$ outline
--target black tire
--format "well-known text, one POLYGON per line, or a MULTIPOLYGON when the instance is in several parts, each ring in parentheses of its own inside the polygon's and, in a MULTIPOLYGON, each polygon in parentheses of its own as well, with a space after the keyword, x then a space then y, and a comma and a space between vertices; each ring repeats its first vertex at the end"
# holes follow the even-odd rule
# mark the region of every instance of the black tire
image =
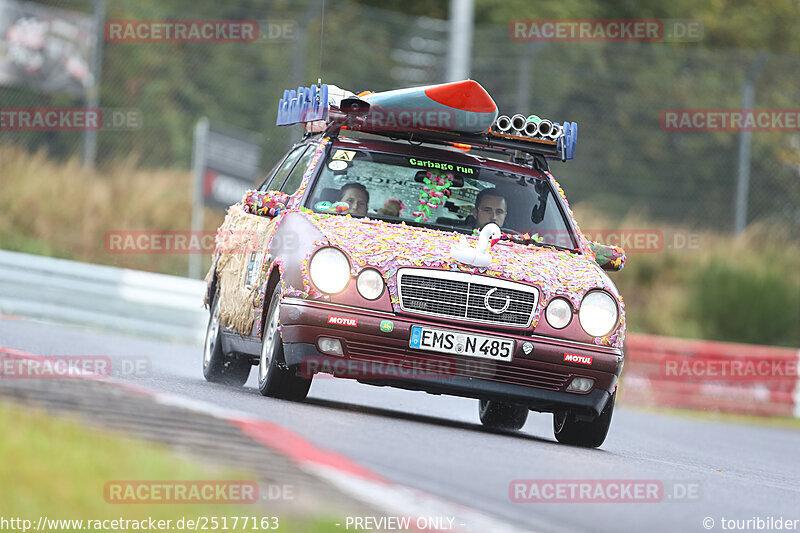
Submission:
POLYGON ((262 345, 258 368, 258 388, 262 395, 277 398, 295 401, 301 401, 305 399, 311 386, 312 378, 307 378, 297 375, 296 369, 287 367, 284 357, 284 349, 281 336, 278 330, 279 322, 280 298, 280 284, 277 285, 271 297, 262 334, 262 345))
POLYGON ((220 322, 219 318, 220 306, 219 290, 217 289, 210 307, 210 314, 204 344, 203 367, 203 374, 206 380, 210 382, 240 387, 245 384, 249 376, 252 366, 248 358, 225 354, 220 341, 220 322))
POLYGON ((575 418, 574 414, 568 411, 557 412, 553 414, 554 435, 558 442, 571 445, 596 448, 602 445, 608 433, 614 409, 616 390, 610 398, 600 415, 591 421, 580 421, 575 418))
POLYGON ((487 427, 500 430, 518 430, 522 428, 526 422, 529 410, 525 407, 510 403, 498 401, 481 399, 479 405, 479 414, 482 424, 487 427))

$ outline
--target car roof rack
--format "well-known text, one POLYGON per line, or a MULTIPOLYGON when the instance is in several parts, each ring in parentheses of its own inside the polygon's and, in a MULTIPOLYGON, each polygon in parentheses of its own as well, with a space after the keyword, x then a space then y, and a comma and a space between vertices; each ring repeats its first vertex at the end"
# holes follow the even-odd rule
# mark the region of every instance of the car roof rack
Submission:
POLYGON ((551 159, 567 160, 564 153, 564 144, 557 142, 537 143, 527 142, 496 136, 488 133, 480 134, 457 132, 446 132, 431 130, 397 131, 387 131, 363 129, 349 125, 337 125, 329 131, 336 136, 341 129, 385 137, 394 140, 405 140, 412 143, 422 143, 435 144, 458 148, 465 148, 469 147, 492 152, 504 153, 513 157, 517 151, 535 155, 541 155, 551 159))
MULTIPOLYGON (((324 133, 336 137, 343 129, 386 137, 393 140, 406 140, 410 142, 437 144, 459 148, 473 147, 480 150, 505 153, 513 158, 517 157, 518 152, 564 161, 574 158, 577 141, 577 124, 573 122, 555 123, 532 114, 527 118, 523 115, 497 117, 496 106, 493 114, 455 108, 429 98, 432 104, 457 115, 456 120, 470 119, 484 121, 479 131, 458 131, 416 127, 405 129, 401 127, 388 128, 376 128, 377 120, 371 120, 378 113, 397 113, 402 107, 377 107, 371 110, 370 100, 380 102, 380 96, 391 95, 394 99, 391 105, 396 105, 398 100, 412 102, 415 107, 405 108, 412 110, 427 109, 420 106, 419 101, 426 89, 437 89, 444 88, 451 84, 369 94, 363 98, 334 86, 321 84, 285 91, 279 103, 277 126, 304 123, 307 134, 324 133)), ((493 104, 490 97, 480 85, 473 81, 453 82, 462 85, 469 84, 469 88, 480 92, 493 104)))

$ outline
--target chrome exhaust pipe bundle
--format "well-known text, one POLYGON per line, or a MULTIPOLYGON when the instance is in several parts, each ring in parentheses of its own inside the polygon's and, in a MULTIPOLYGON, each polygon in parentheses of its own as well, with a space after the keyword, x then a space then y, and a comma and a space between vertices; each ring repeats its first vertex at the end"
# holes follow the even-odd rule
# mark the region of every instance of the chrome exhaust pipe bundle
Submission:
POLYGON ((546 119, 543 119, 536 115, 531 115, 527 117, 521 114, 516 114, 510 117, 507 115, 502 115, 497 118, 493 126, 493 131, 500 133, 504 133, 542 139, 558 140, 563 133, 563 126, 546 119))
POLYGON ((498 117, 495 123, 495 129, 499 132, 508 132, 511 128, 511 120, 507 115, 503 115, 498 117))
POLYGON ((536 115, 531 115, 527 117, 524 132, 527 136, 534 137, 538 132, 538 125, 540 121, 541 123, 541 118, 536 115))
POLYGON ((520 133, 524 132, 526 121, 526 117, 521 114, 515 114, 511 119, 511 126, 513 130, 520 133))
POLYGON ((538 132, 540 136, 544 137, 548 137, 552 131, 553 127, 553 123, 549 120, 543 119, 538 125, 538 132))

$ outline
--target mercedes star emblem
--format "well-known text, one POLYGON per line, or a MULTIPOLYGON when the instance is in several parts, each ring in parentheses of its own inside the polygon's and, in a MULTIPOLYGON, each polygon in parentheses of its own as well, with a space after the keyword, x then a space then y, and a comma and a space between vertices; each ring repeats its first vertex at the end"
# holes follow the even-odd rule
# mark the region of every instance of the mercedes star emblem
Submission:
POLYGON ((499 309, 494 308, 490 304, 490 298, 498 289, 495 287, 487 292, 484 298, 484 304, 487 309, 494 314, 499 315, 506 311, 510 305, 510 300, 509 296, 505 296, 505 304, 499 309))

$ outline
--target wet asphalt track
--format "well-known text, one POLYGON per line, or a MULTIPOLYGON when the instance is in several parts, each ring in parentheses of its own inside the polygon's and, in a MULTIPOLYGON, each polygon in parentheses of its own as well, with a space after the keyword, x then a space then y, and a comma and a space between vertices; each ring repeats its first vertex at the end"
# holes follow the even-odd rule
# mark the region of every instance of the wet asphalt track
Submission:
POLYGON ((682 419, 636 411, 618 404, 608 439, 600 450, 588 450, 560 445, 552 438, 551 415, 531 413, 525 427, 519 433, 501 434, 485 431, 478 422, 477 401, 362 385, 351 381, 315 378, 307 401, 299 404, 262 397, 255 387, 255 367, 245 388, 232 388, 206 383, 201 375, 201 347, 152 341, 26 320, 0 319, 0 345, 43 355, 105 355, 114 358, 148 358, 151 370, 148 375, 125 378, 147 387, 198 399, 280 423, 321 447, 338 451, 395 482, 428 491, 449 500, 487 512, 530 531, 666 531, 710 531, 702 525, 707 516, 714 520, 712 531, 723 531, 721 520, 778 517, 800 519, 800 430, 682 419), (660 503, 514 503, 509 497, 509 484, 514 479, 563 480, 596 479, 660 480, 669 492, 674 485, 700 487, 699 499, 679 500, 668 496, 660 503))

